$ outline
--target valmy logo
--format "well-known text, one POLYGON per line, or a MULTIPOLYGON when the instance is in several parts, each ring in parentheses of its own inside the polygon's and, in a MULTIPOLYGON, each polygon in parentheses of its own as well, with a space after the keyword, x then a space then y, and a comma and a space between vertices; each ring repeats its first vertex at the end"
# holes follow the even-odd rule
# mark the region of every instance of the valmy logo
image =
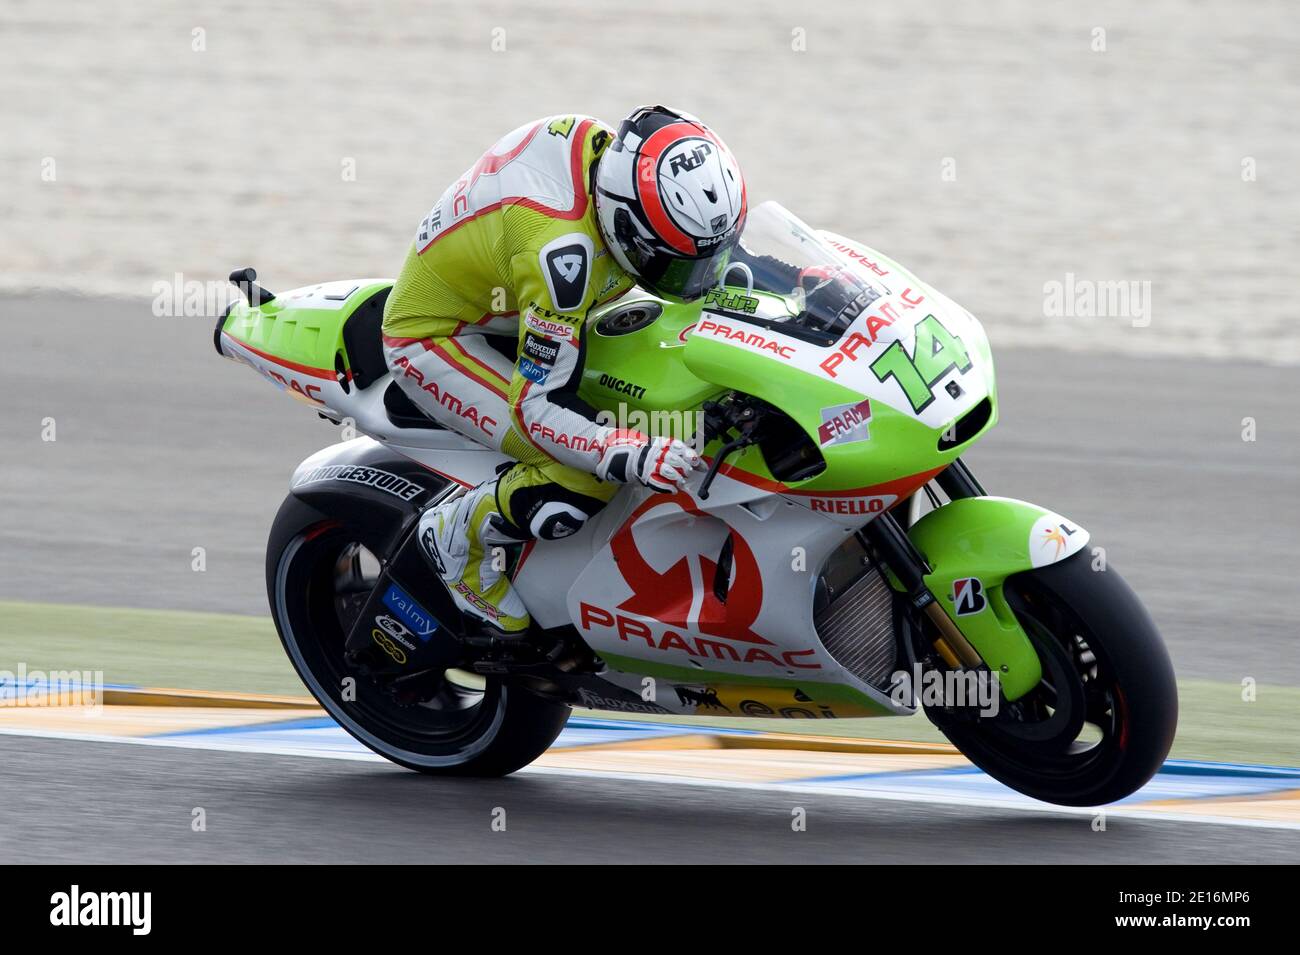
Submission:
POLYGON ((971 615, 980 612, 986 607, 987 603, 982 583, 978 578, 971 577, 954 580, 953 587, 954 610, 957 616, 971 615))
POLYGON ((1048 512, 1039 518, 1031 528, 1028 543, 1028 551, 1032 566, 1036 568, 1052 564, 1071 556, 1085 546, 1091 538, 1087 530, 1055 513, 1048 512))
POLYGON ((395 583, 390 583, 383 599, 384 604, 393 611, 421 641, 427 642, 438 627, 438 622, 428 611, 414 600, 408 593, 395 583))

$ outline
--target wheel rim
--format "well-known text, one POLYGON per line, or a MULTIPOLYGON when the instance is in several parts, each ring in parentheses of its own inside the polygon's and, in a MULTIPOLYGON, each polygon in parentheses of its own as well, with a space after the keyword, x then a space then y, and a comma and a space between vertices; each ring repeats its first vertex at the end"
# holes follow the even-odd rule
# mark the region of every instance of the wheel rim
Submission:
POLYGON ((1044 680, 1015 703, 1006 703, 992 722, 994 732, 1020 744, 1031 757, 1036 769, 1054 769, 1064 774, 1083 773, 1122 749, 1125 735, 1125 710, 1122 693, 1112 671, 1097 650, 1102 644, 1072 610, 1048 592, 1030 585, 1007 589, 1009 601, 1044 664, 1044 680))
POLYGON ((1006 587, 1008 601, 1039 654, 1044 673, 1040 684, 1013 704, 1003 700, 997 715, 972 724, 975 734, 972 744, 1026 773, 1061 780, 1093 778, 1121 756, 1126 744, 1127 710, 1122 691, 1106 659, 1101 642, 1069 607, 1027 578, 1006 587))
POLYGON ((276 580, 277 614, 289 654, 309 689, 336 720, 361 741, 389 757, 423 765, 442 766, 462 763, 487 747, 496 734, 504 714, 506 688, 493 681, 476 681, 458 671, 402 679, 399 693, 360 674, 344 658, 344 641, 379 577, 379 562, 363 545, 340 527, 309 528, 282 552, 276 580), (343 698, 350 678, 355 699, 343 698))

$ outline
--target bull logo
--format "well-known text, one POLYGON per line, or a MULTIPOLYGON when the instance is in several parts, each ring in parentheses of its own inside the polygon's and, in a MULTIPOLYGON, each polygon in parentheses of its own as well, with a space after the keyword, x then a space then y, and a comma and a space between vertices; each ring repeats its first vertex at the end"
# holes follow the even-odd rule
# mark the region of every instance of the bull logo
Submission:
POLYGON ((729 708, 720 702, 716 688, 708 687, 698 690, 690 687, 678 686, 675 690, 679 702, 683 705, 695 704, 698 708, 719 709, 730 712, 729 708))

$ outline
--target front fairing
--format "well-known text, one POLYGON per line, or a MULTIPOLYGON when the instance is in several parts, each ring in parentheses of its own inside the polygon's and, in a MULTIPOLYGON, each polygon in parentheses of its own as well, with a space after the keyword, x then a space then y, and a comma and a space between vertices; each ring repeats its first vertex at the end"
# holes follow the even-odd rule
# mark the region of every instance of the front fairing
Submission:
MULTIPOLYGON (((806 303, 795 290, 766 287, 761 270, 754 270, 753 279, 737 268, 727 278, 745 280, 710 295, 688 341, 685 364, 699 378, 764 399, 793 418, 816 445, 826 464, 823 471, 803 480, 783 483, 806 494, 876 490, 871 511, 910 491, 905 480, 944 467, 996 422, 995 377, 986 334, 971 314, 884 257, 832 234, 816 233, 774 203, 764 203, 752 215, 743 240, 753 255, 778 257, 796 267, 825 266, 850 269, 871 289, 869 306, 836 324, 832 316, 814 315, 808 325, 828 332, 823 336, 808 335, 806 303), (914 379, 906 389, 902 383, 919 343, 933 352, 946 342, 957 359, 944 370, 945 352, 929 365, 919 356, 927 378, 922 394, 914 379)), ((753 448, 730 463, 770 480, 762 449, 753 448)))
POLYGON ((774 202, 753 209, 743 238, 749 263, 771 258, 787 264, 785 270, 732 266, 723 285, 690 304, 669 303, 639 290, 600 310, 589 323, 582 398, 623 425, 691 440, 694 430, 680 414, 728 390, 758 397, 793 418, 825 466, 817 473, 796 478, 772 471, 771 448, 752 447, 730 456, 723 473, 764 491, 788 492, 812 508, 849 519, 881 510, 915 489, 917 479, 947 465, 997 421, 993 366, 984 330, 969 313, 885 257, 833 234, 813 231, 774 202), (919 327, 935 321, 964 348, 968 368, 953 367, 926 386, 923 407, 917 407, 887 363, 916 356, 919 327), (849 321, 815 312, 816 298, 802 297, 790 285, 791 271, 817 267, 848 268, 878 296, 849 321), (629 332, 620 318, 648 311, 655 314, 629 332), (881 359, 897 343, 892 359, 881 359))

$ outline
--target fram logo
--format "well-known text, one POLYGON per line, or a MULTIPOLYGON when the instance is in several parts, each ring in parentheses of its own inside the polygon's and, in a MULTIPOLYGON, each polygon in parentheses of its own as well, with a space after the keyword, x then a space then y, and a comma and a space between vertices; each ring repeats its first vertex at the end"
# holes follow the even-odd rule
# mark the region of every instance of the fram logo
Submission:
POLYGON ((986 607, 987 603, 982 583, 978 578, 970 577, 956 579, 953 584, 953 591, 954 609, 957 616, 964 616, 979 613, 986 607))
POLYGON ((822 423, 819 427, 818 434, 819 443, 822 447, 869 440, 869 423, 871 416, 871 405, 868 398, 856 403, 833 406, 821 409, 822 423))

